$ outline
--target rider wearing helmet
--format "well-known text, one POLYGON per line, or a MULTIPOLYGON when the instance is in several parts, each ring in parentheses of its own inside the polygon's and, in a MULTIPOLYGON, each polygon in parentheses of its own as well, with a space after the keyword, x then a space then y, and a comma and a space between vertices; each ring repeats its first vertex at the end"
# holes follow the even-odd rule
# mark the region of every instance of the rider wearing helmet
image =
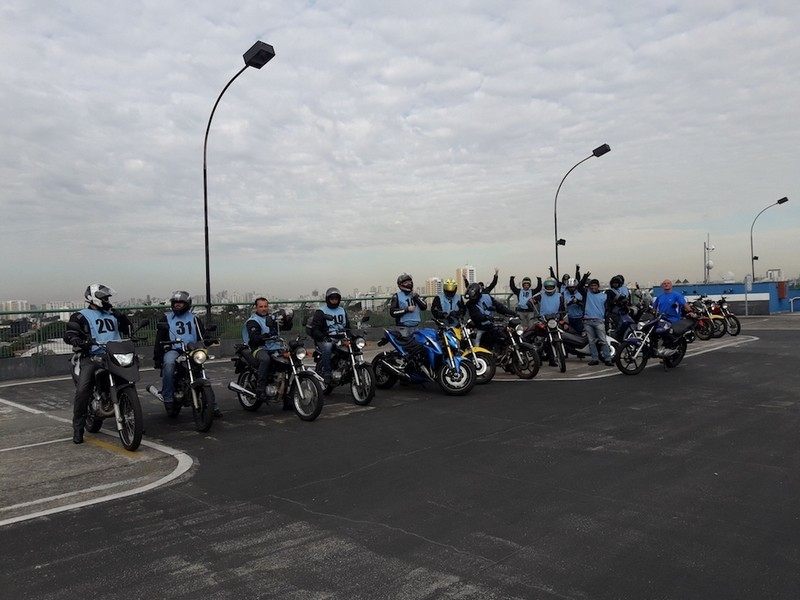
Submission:
POLYGON ((610 288, 616 296, 620 296, 629 297, 629 291, 625 285, 625 279, 621 274, 617 274, 612 277, 609 282, 610 288))
MULTIPOLYGON (((165 342, 180 338, 185 344, 205 341, 206 331, 200 320, 191 312, 192 299, 188 292, 183 290, 174 291, 170 298, 171 310, 164 313, 158 322, 153 355, 154 367, 161 370, 162 380, 162 387, 160 395, 168 415, 175 418, 181 408, 173 405, 174 379, 176 364, 179 354, 176 349, 167 350, 165 342)), ((215 397, 213 410, 215 417, 223 417, 215 397)))
POLYGON ((537 284, 536 288, 531 288, 532 282, 530 277, 524 277, 521 282, 523 288, 518 288, 515 283, 515 276, 511 275, 509 282, 509 286, 512 292, 517 298, 517 305, 516 309, 521 319, 521 323, 527 328, 531 323, 536 313, 536 307, 534 301, 534 295, 538 293, 542 288, 542 282, 541 277, 537 277, 537 284))
POLYGON ((427 310, 427 303, 414 289, 412 276, 407 273, 401 273, 397 278, 398 291, 391 298, 389 310, 390 315, 395 318, 396 324, 400 329, 401 335, 410 336, 412 332, 418 328, 422 320, 421 313, 422 310, 427 310))
POLYGON ((89 341, 106 342, 121 339, 121 334, 131 335, 131 323, 125 315, 115 312, 109 299, 117 292, 108 286, 96 283, 88 286, 83 294, 88 306, 70 316, 68 329, 62 339, 68 344, 81 350, 73 359, 73 378, 76 384, 73 409, 73 443, 78 444, 83 443, 83 437, 89 400, 94 383, 94 374, 99 365, 92 360, 92 355, 103 354, 105 350, 89 341))
POLYGON ((584 307, 584 290, 583 281, 579 281, 575 277, 570 277, 567 281, 565 286, 562 290, 563 303, 564 303, 570 328, 574 331, 579 334, 584 331, 583 321, 584 307))
POLYGON ((331 385, 331 359, 332 351, 336 339, 341 339, 350 328, 350 323, 345 310, 341 305, 341 293, 337 287, 329 287, 325 293, 325 305, 316 310, 312 317, 310 328, 311 337, 315 340, 317 348, 322 356, 323 378, 326 386, 331 385))
POLYGON ((465 310, 461 295, 457 293, 457 282, 453 279, 446 279, 443 283, 442 292, 434 298, 431 308, 432 315, 437 319, 444 321, 445 325, 450 326, 454 326, 458 325, 465 310))
MULTIPOLYGON (((269 313, 269 301, 264 297, 258 297, 254 302, 254 311, 244 325, 242 333, 243 340, 253 352, 253 356, 258 360, 258 377, 256 385, 256 391, 257 399, 266 400, 266 387, 271 359, 271 353, 280 350, 281 346, 278 336, 280 330, 291 330, 293 325, 293 311, 289 309, 280 309, 273 314, 269 313)), ((290 400, 284 397, 283 410, 294 410, 290 400)))
POLYGON ((558 284, 554 278, 548 278, 543 283, 543 290, 537 295, 539 304, 539 313, 542 315, 550 315, 565 312, 563 304, 563 297, 558 292, 557 288, 558 284))
POLYGON ((476 334, 475 345, 480 345, 484 334, 494 331, 494 325, 493 316, 495 312, 511 317, 517 316, 517 313, 512 310, 486 292, 479 283, 473 283, 468 287, 464 297, 466 310, 477 330, 476 334))

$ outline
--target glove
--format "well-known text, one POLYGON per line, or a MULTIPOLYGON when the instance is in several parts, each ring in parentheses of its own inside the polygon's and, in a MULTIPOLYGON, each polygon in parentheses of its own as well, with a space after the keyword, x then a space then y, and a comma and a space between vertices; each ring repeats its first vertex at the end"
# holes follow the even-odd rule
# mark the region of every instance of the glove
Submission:
POLYGON ((73 338, 71 342, 73 348, 77 348, 81 350, 85 350, 88 346, 89 345, 87 341, 81 338, 73 338))

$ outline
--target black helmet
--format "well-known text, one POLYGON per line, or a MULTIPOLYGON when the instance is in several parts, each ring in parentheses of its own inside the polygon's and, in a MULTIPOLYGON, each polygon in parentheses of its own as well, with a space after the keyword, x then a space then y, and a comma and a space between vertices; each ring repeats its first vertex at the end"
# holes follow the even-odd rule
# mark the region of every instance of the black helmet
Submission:
POLYGON ((180 290, 173 293, 170 299, 170 304, 173 310, 177 314, 181 315, 185 313, 191 309, 192 303, 192 299, 187 291, 180 290), (185 306, 179 310, 175 310, 175 304, 180 302, 185 303, 185 306))
POLYGON ((332 297, 336 297, 341 302, 341 294, 338 288, 334 287, 326 289, 325 295, 325 299, 326 303, 329 307, 338 306, 338 303, 332 306, 330 300, 332 297))
POLYGON ((411 275, 405 272, 400 274, 397 278, 397 286, 402 289, 406 291, 411 291, 413 288, 413 279, 411 275))
POLYGON ((620 287, 625 284, 624 283, 624 277, 621 275, 617 274, 610 279, 610 285, 613 287, 620 287))
POLYGON ((465 295, 465 297, 468 302, 475 302, 481 297, 482 293, 482 286, 478 283, 473 283, 468 286, 465 295))

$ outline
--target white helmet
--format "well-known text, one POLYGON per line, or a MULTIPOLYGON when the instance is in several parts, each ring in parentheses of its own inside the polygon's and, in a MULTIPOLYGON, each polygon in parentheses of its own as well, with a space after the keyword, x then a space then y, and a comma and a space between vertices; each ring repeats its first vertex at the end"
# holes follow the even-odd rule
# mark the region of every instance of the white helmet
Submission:
POLYGON ((110 297, 116 294, 116 291, 103 284, 95 283, 90 285, 86 288, 85 295, 85 299, 88 303, 101 306, 107 309, 111 307, 109 300, 110 297))
POLYGON ((578 282, 576 278, 572 277, 567 280, 566 285, 567 288, 577 288, 578 284, 578 282))

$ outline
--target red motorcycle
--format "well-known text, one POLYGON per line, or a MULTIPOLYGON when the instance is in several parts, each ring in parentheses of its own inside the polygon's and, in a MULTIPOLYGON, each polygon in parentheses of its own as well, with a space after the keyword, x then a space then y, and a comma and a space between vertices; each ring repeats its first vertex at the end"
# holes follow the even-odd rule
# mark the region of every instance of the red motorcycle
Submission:
POLYGON ((741 330, 741 325, 739 319, 728 308, 727 300, 723 295, 722 297, 711 305, 711 311, 712 315, 717 315, 721 316, 726 320, 727 326, 727 331, 731 336, 735 336, 739 334, 741 330))

